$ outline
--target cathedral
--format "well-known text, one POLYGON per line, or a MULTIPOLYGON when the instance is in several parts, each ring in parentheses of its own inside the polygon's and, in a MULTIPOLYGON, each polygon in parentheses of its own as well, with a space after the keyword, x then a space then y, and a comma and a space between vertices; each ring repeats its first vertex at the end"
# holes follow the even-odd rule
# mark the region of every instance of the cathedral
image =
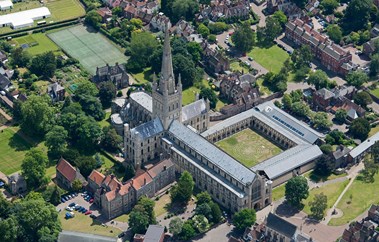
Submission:
POLYGON ((117 115, 119 126, 121 123, 124 139, 124 150, 125 164, 132 164, 136 169, 143 168, 145 164, 161 157, 169 158, 175 165, 175 170, 180 173, 186 170, 192 174, 195 184, 199 189, 207 191, 219 204, 233 212, 246 208, 252 208, 259 209, 271 203, 271 182, 240 163, 199 134, 209 129, 209 101, 202 99, 196 101, 186 106, 182 106, 182 86, 180 74, 176 84, 173 70, 169 31, 166 31, 165 36, 161 72, 159 81, 153 80, 152 95, 142 91, 132 92, 117 115))

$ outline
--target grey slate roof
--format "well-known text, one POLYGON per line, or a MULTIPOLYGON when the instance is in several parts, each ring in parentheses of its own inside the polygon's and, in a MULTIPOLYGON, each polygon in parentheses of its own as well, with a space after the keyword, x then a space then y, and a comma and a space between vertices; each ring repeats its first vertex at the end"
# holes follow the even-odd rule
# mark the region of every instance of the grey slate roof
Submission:
POLYGON ((319 157, 323 154, 317 145, 305 144, 300 144, 283 152, 273 157, 266 160, 251 168, 254 171, 264 171, 268 177, 272 180, 282 175, 315 159, 319 157))
POLYGON ((284 235, 289 238, 294 238, 294 237, 296 234, 297 228, 294 224, 290 223, 287 221, 274 214, 270 213, 269 214, 267 218, 266 225, 267 227, 272 229, 277 232, 284 235))
POLYGON ((76 232, 72 231, 62 231, 61 233, 60 231, 58 238, 58 242, 116 242, 117 240, 117 238, 108 237, 104 236, 97 235, 85 233, 76 232))
POLYGON ((256 177, 256 174, 251 170, 243 165, 220 149, 182 124, 175 119, 170 125, 169 132, 177 139, 184 143, 191 148, 201 155, 220 169, 235 179, 239 181, 243 184, 246 184, 253 181, 256 177))
POLYGON ((335 94, 327 89, 325 88, 323 88, 317 91, 317 93, 318 95, 323 97, 326 100, 331 98, 334 97, 335 94))
POLYGON ((182 108, 182 122, 184 122, 197 116, 200 114, 204 113, 207 111, 206 108, 206 102, 203 98, 192 103, 187 105, 182 108))
POLYGON ((353 158, 355 158, 367 150, 373 145, 375 144, 375 142, 379 141, 379 132, 377 132, 377 133, 367 139, 359 145, 353 149, 350 153, 350 156, 353 158))
POLYGON ((0 75, 0 90, 5 89, 11 82, 7 77, 1 74, 0 75))
POLYGON ((341 147, 337 147, 337 150, 333 152, 333 156, 335 160, 337 160, 346 155, 350 152, 350 149, 344 146, 339 146, 341 147))
POLYGON ((133 92, 130 94, 130 98, 139 104, 151 113, 152 113, 152 97, 148 94, 144 92, 133 92))
POLYGON ((163 227, 159 225, 149 225, 149 226, 145 234, 144 242, 159 242, 162 235, 163 233, 164 235, 164 227, 163 227))
POLYGON ((164 130, 161 122, 159 118, 155 118, 155 119, 148 122, 142 124, 130 130, 133 136, 138 135, 140 136, 142 140, 144 140, 154 136, 160 133, 164 130))

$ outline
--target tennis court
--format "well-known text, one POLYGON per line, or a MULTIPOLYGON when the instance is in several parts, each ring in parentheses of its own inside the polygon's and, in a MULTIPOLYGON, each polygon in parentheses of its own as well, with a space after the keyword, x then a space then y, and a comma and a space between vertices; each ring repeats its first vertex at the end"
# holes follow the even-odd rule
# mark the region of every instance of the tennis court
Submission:
POLYGON ((102 35, 82 25, 80 25, 47 35, 69 55, 79 60, 82 65, 92 74, 95 74, 97 67, 105 66, 106 64, 113 65, 117 62, 120 63, 126 63, 127 59, 120 50, 102 35))

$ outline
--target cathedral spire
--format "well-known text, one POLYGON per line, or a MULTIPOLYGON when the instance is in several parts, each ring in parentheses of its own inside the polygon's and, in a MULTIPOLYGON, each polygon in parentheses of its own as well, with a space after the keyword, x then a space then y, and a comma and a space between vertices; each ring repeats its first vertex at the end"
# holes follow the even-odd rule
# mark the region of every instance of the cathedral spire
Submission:
POLYGON ((162 61, 162 66, 160 79, 159 88, 162 93, 166 90, 167 90, 169 94, 171 94, 175 92, 175 81, 173 72, 172 59, 169 30, 167 26, 165 33, 164 45, 162 61))

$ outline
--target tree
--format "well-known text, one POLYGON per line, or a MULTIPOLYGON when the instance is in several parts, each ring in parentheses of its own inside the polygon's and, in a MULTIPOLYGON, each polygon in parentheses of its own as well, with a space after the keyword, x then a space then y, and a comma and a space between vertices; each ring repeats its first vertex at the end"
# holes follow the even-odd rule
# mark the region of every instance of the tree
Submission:
POLYGON ((291 59, 296 70, 304 67, 307 67, 309 70, 309 63, 312 61, 313 57, 312 51, 308 45, 303 45, 299 48, 294 50, 293 54, 291 55, 291 59))
POLYGON ((342 24, 343 28, 347 31, 356 31, 366 27, 370 16, 370 12, 372 4, 372 0, 352 0, 348 5, 346 9, 344 17, 342 20, 342 24))
POLYGON ((186 221, 185 221, 182 227, 182 230, 179 236, 180 238, 181 239, 186 241, 187 240, 188 240, 196 235, 196 232, 193 226, 193 222, 192 220, 188 220, 186 221))
POLYGON ((101 103, 104 108, 109 108, 113 99, 116 98, 116 94, 117 90, 115 85, 114 85, 112 81, 109 81, 105 82, 101 82, 99 85, 99 96, 101 103))
POLYGON ((98 29, 100 28, 100 24, 102 20, 102 18, 99 13, 95 10, 91 10, 86 14, 85 21, 86 24, 91 26, 96 29, 98 29))
POLYGON ((334 168, 334 164, 332 159, 327 155, 323 155, 317 160, 315 168, 315 173, 316 173, 321 176, 329 176, 333 170, 334 168))
POLYGON ((375 54, 371 56, 370 69, 370 76, 373 76, 374 77, 378 75, 379 71, 379 54, 375 54))
POLYGON ((361 91, 354 95, 354 99, 353 97, 355 103, 365 108, 367 107, 367 105, 371 104, 373 101, 369 93, 365 91, 361 91))
POLYGON ((339 123, 344 123, 346 121, 347 115, 347 111, 344 109, 338 109, 335 114, 335 117, 336 121, 341 122, 339 123))
POLYGON ((111 126, 105 126, 107 127, 103 127, 103 135, 102 137, 101 144, 104 148, 105 149, 111 152, 115 152, 118 150, 119 146, 122 141, 122 137, 121 136, 117 134, 116 130, 111 126))
POLYGON ((32 60, 29 68, 31 72, 39 76, 43 76, 45 78, 49 78, 53 77, 56 69, 56 58, 53 52, 49 51, 50 52, 44 52, 46 53, 36 55, 32 60))
POLYGON ((377 140, 374 145, 371 148, 371 153, 372 159, 375 161, 373 162, 379 163, 379 143, 377 140))
POLYGON ((200 92, 200 98, 208 99, 210 103, 210 108, 213 109, 215 108, 218 100, 217 97, 216 93, 210 88, 202 88, 200 92))
POLYGON ((10 217, 6 219, 1 219, 0 222, 0 241, 15 242, 17 241, 17 239, 19 232, 19 226, 17 221, 15 217, 13 216, 10 217))
POLYGON ((212 34, 219 34, 229 29, 228 25, 224 22, 216 22, 214 23, 209 23, 208 26, 209 29, 212 34))
POLYGON ((9 217, 11 211, 9 210, 12 208, 12 204, 5 198, 3 194, 0 194, 0 218, 5 218, 9 217))
POLYGON ((77 88, 75 91, 75 95, 85 95, 92 96, 94 97, 98 95, 99 91, 94 83, 86 80, 85 81, 81 81, 77 83, 77 88))
POLYGON ((379 168, 379 165, 372 160, 374 159, 366 158, 363 163, 364 163, 364 168, 361 172, 361 176, 366 183, 373 183, 375 180, 375 176, 378 172, 379 168))
POLYGON ((301 101, 297 102, 294 102, 291 107, 292 107, 292 112, 296 115, 300 117, 307 117, 310 111, 310 110, 309 106, 305 103, 301 101))
POLYGON ((211 197, 209 193, 205 191, 202 192, 196 195, 197 201, 196 203, 197 205, 198 206, 205 203, 210 203, 212 201, 211 197))
POLYGON ((240 51, 244 53, 251 51, 253 47, 255 44, 255 35, 253 31, 247 23, 246 23, 244 24, 243 24, 239 27, 237 29, 231 37, 234 44, 236 48, 240 51))
POLYGON ((137 29, 141 29, 143 27, 143 23, 141 19, 136 18, 132 18, 130 21, 131 26, 132 25, 137 29))
POLYGON ((81 173, 84 177, 88 177, 93 170, 97 168, 97 161, 91 156, 79 156, 74 162, 75 164, 79 169, 81 173))
POLYGON ((46 166, 48 162, 46 155, 44 155, 42 151, 36 148, 31 148, 26 154, 21 166, 22 172, 22 174, 26 182, 28 187, 30 190, 41 187, 43 185, 47 184, 48 180, 46 176, 46 166))
MULTIPOLYGON (((327 27, 327 33, 331 40, 338 44, 341 42, 343 35, 342 37, 342 32, 341 28, 337 25, 336 24, 332 24, 327 27)), ((336 0, 332 0, 330 1, 334 1, 336 0)))
POLYGON ((218 204, 214 202, 212 202, 210 203, 211 213, 211 220, 213 223, 217 223, 221 221, 222 217, 221 209, 220 208, 218 204))
POLYGON ((128 164, 125 169, 125 175, 123 179, 125 181, 126 181, 134 177, 135 175, 135 170, 133 165, 129 164, 128 164))
POLYGON ((174 19, 174 23, 181 19, 180 18, 184 17, 185 20, 189 21, 193 19, 195 15, 199 10, 199 2, 195 0, 174 0, 173 4, 172 5, 172 18, 174 19))
POLYGON ((55 185, 51 186, 47 186, 46 190, 42 193, 42 195, 45 201, 50 203, 54 205, 55 206, 61 203, 61 197, 63 194, 62 190, 57 186, 55 185))
POLYGON ((21 106, 21 113, 22 118, 21 125, 21 129, 27 134, 31 136, 37 136, 42 137, 45 133, 50 128, 51 122, 53 119, 54 115, 52 107, 51 108, 49 104, 49 100, 47 97, 31 95, 21 106))
POLYGON ((316 194, 313 200, 309 203, 310 209, 312 213, 312 217, 316 219, 320 220, 323 218, 325 210, 327 209, 327 196, 322 193, 320 194, 316 194))
POLYGON ((329 14, 333 14, 335 9, 339 6, 339 4, 337 0, 322 0, 321 5, 323 8, 323 10, 324 14, 329 15, 329 14))
POLYGON ((246 208, 245 208, 234 214, 233 220, 233 224, 234 224, 237 230, 242 231, 246 229, 247 228, 249 228, 255 223, 256 219, 256 214, 255 210, 246 208))
POLYGON ((209 227, 209 223, 207 218, 203 215, 195 215, 192 220, 193 220, 194 227, 196 228, 199 233, 202 233, 206 231, 209 227))
POLYGON ((119 6, 115 7, 112 9, 112 15, 120 17, 122 17, 123 13, 123 9, 119 6))
POLYGON ((369 133, 371 129, 369 122, 364 118, 356 118, 352 123, 349 128, 349 132, 353 135, 354 138, 357 138, 361 140, 365 140, 368 136, 369 133))
POLYGON ((172 201, 177 202, 183 203, 187 203, 190 199, 192 195, 194 186, 194 182, 192 176, 188 171, 184 171, 181 176, 176 186, 174 186, 171 190, 171 197, 172 201))
POLYGON ((130 43, 130 50, 131 48, 130 58, 127 65, 129 69, 136 70, 140 70, 148 66, 150 62, 149 63, 149 59, 152 54, 157 49, 158 45, 158 43, 155 37, 151 34, 147 32, 133 32, 132 35, 130 43))
POLYGON ((155 202, 144 196, 143 196, 138 202, 136 206, 135 206, 130 214, 129 219, 129 226, 131 229, 133 233, 145 233, 149 224, 154 224, 156 223, 155 219, 154 208, 155 202))
POLYGON ((78 179, 75 179, 72 184, 72 190, 76 192, 78 192, 82 190, 83 186, 82 182, 78 179))
POLYGON ((365 83, 369 81, 369 77, 362 71, 355 71, 349 74, 348 74, 346 79, 349 84, 354 86, 358 88, 359 88, 365 83))
POLYGON ((201 34, 203 38, 207 38, 210 33, 210 32, 209 28, 202 23, 198 26, 198 30, 197 28, 199 34, 201 34))
POLYGON ((184 88, 192 86, 195 81, 196 83, 197 74, 197 70, 195 66, 195 64, 192 59, 180 53, 181 54, 175 54, 173 57, 173 66, 175 77, 176 75, 177 79, 180 73, 182 82, 184 88))
POLYGON ((320 146, 320 150, 324 153, 322 154, 330 155, 333 151, 333 146, 329 144, 323 144, 320 146))
POLYGON ((329 79, 327 75, 324 71, 320 70, 316 70, 315 72, 311 72, 307 81, 309 85, 310 84, 313 84, 317 90, 324 88, 328 88, 329 86, 329 79))
POLYGON ((102 135, 102 131, 100 126, 92 117, 84 116, 86 115, 81 115, 76 119, 75 126, 75 133, 73 137, 71 137, 75 143, 77 147, 83 150, 84 151, 91 151, 96 148, 100 140, 102 135))
POLYGON ((49 154, 53 156, 54 157, 58 157, 63 154, 63 153, 66 148, 67 144, 68 133, 65 129, 64 127, 56 125, 46 134, 46 141, 45 143, 48 148, 49 152, 49 154))
POLYGON ((313 116, 312 118, 313 126, 317 128, 324 129, 328 129, 333 125, 331 121, 328 118, 328 117, 327 113, 323 112, 316 112, 313 116))
POLYGON ((186 47, 187 51, 191 54, 193 62, 196 63, 199 61, 200 61, 202 53, 202 48, 200 44, 196 42, 191 42, 193 41, 189 42, 188 42, 186 47))
POLYGON ((276 11, 273 15, 274 18, 278 20, 282 27, 283 28, 287 22, 288 21, 287 16, 283 13, 285 12, 278 10, 280 11, 276 11))
POLYGON ((101 103, 98 98, 94 97, 95 96, 83 95, 79 95, 75 97, 78 99, 83 111, 88 115, 93 117, 95 120, 100 121, 105 117, 105 111, 104 111, 101 103))
POLYGON ((11 53, 11 64, 14 66, 22 67, 26 67, 30 61, 31 58, 29 53, 25 51, 20 47, 13 49, 13 51, 11 53))
POLYGON ((178 236, 181 233, 182 229, 184 223, 183 222, 179 217, 176 217, 172 219, 169 224, 169 228, 170 234, 171 232, 174 236, 178 236))
POLYGON ((202 215, 209 219, 211 216, 211 211, 212 213, 210 205, 207 203, 202 203, 204 204, 197 205, 196 209, 195 210, 195 214, 200 215, 202 215))
POLYGON ((302 199, 306 199, 307 198, 309 194, 308 189, 309 189, 306 178, 302 176, 297 176, 295 177, 294 177, 289 180, 288 181, 285 186, 285 197, 289 204, 297 208, 300 208, 302 199))
POLYGON ((308 1, 306 0, 293 0, 293 1, 298 7, 303 8, 308 1))
POLYGON ((155 202, 147 197, 146 196, 142 196, 139 200, 136 206, 137 206, 135 209, 145 212, 147 215, 149 220, 149 224, 155 224, 156 222, 155 214, 154 210, 155 202))
POLYGON ((269 17, 266 18, 266 24, 265 29, 266 27, 265 34, 265 39, 266 43, 270 43, 281 34, 282 30, 282 26, 281 22, 279 22, 278 18, 269 16, 269 17))

